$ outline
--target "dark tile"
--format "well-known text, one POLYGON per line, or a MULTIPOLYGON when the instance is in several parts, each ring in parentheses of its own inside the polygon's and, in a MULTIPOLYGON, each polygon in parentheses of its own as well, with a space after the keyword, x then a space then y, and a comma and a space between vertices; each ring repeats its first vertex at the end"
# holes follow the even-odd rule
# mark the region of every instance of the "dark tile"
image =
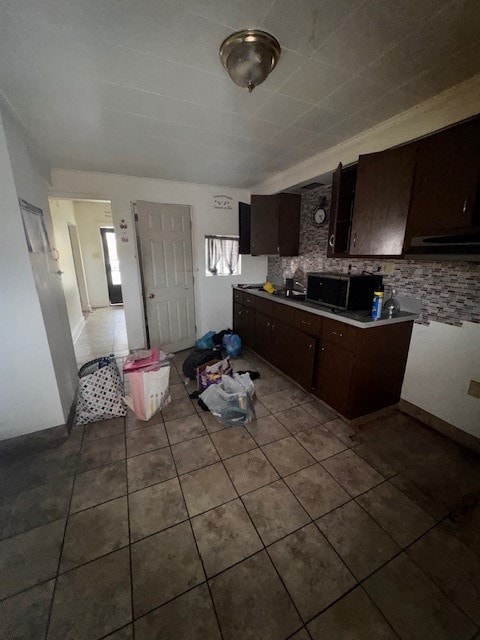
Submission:
POLYGON ((134 607, 136 617, 140 616, 205 580, 203 571, 189 523, 185 522, 137 542, 131 546, 134 607))
POLYGON ((263 541, 267 545, 309 522, 309 517, 281 479, 244 496, 243 501, 263 541))
POLYGON ((137 455, 153 450, 168 446, 168 441, 163 423, 134 430, 134 431, 127 432, 126 442, 127 446, 127 457, 131 457, 137 455))
POLYGON ((0 603, 0 640, 37 640, 45 637, 54 585, 54 579, 44 583, 5 600, 0 603))
POLYGON ((429 529, 434 526, 435 520, 391 484, 387 482, 356 498, 358 502, 399 545, 403 547, 407 546, 429 529))
POLYGON ((180 480, 189 514, 191 517, 220 505, 236 497, 236 492, 221 463, 212 465, 181 476, 180 480))
POLYGON ((144 421, 136 418, 135 414, 129 409, 127 409, 127 414, 125 420, 125 427, 127 432, 129 431, 146 428, 152 426, 163 423, 163 419, 162 415, 159 411, 151 417, 148 421, 144 421))
POLYGON ((125 447, 125 437, 123 433, 114 436, 84 441, 82 448, 80 462, 80 470, 84 471, 92 468, 104 466, 108 464, 126 458, 125 447))
POLYGON ((476 628, 464 615, 405 554, 401 554, 366 580, 363 586, 369 595, 400 637, 415 640, 423 640, 430 638, 437 640, 468 640, 474 635, 476 628))
POLYGON ((206 429, 208 433, 212 433, 226 428, 226 426, 222 423, 214 416, 208 411, 200 413, 200 418, 206 429))
POLYGON ((275 414, 275 418, 283 424, 287 428, 289 432, 293 434, 308 428, 315 426, 319 422, 317 418, 313 416, 306 410, 304 406, 297 406, 275 414))
POLYGON ((357 583, 354 578, 313 523, 312 523, 270 546, 269 553, 287 588, 304 620, 311 618, 337 599, 357 583))
POLYGON ((129 497, 130 527, 132 542, 178 523, 187 518, 187 513, 178 479, 174 478, 133 493, 129 497))
POLYGON ((346 450, 322 462, 322 464, 326 469, 350 495, 354 497, 362 493, 384 481, 384 478, 379 473, 350 450, 346 450))
POLYGON ((230 477, 237 491, 242 495, 276 480, 280 477, 260 449, 255 449, 227 459, 224 463, 230 477))
POLYGON ((195 412, 195 415, 190 415, 171 420, 165 424, 169 440, 172 445, 204 435, 207 433, 204 425, 199 416, 195 412))
POLYGON ((220 640, 221 636, 207 585, 203 584, 139 619, 135 623, 135 634, 136 640, 178 640, 190 638, 194 640, 220 640))
POLYGON ((304 628, 293 636, 291 636, 290 640, 311 640, 310 636, 306 630, 304 628))
POLYGON ((247 429, 251 435, 259 445, 267 444, 285 437, 289 435, 289 433, 285 427, 279 422, 275 416, 269 414, 263 417, 258 417, 246 426, 247 429))
POLYGON ((262 377, 254 382, 255 386, 255 391, 257 396, 262 399, 262 403, 266 406, 263 400, 264 396, 270 395, 278 391, 279 391, 277 384, 278 383, 276 371, 272 373, 270 369, 270 375, 262 377))
POLYGON ((84 430, 84 440, 88 440, 113 436, 119 434, 123 434, 125 430, 125 417, 120 417, 96 422, 85 425, 84 430))
POLYGON ((475 506, 455 515, 455 517, 446 521, 446 525, 449 531, 463 542, 478 555, 480 555, 480 504, 479 506, 475 506))
POLYGON ((390 482, 397 488, 436 520, 440 520, 446 516, 449 511, 448 507, 439 500, 434 487, 431 492, 428 487, 423 486, 419 486, 415 480, 408 477, 408 473, 401 472, 390 478, 390 482))
POLYGON ((400 548, 355 501, 351 501, 317 520, 317 525, 357 579, 362 580, 392 558, 396 553, 400 552, 400 548))
POLYGON ((72 515, 68 519, 60 567, 60 571, 63 572, 125 546, 129 543, 127 497, 123 497, 104 503, 72 515))
POLYGON ((301 622, 285 589, 264 550, 254 556, 229 569, 211 580, 212 595, 225 640, 283 640, 302 626, 301 622))
POLYGON ((396 474, 402 466, 401 461, 397 458, 395 461, 390 445, 386 447, 382 444, 377 442, 367 441, 368 442, 353 445, 352 449, 355 453, 383 475, 386 478, 390 478, 396 474))
POLYGON ((438 526, 422 537, 407 550, 408 555, 420 566, 450 599, 473 621, 480 627, 480 559, 473 551, 454 536, 448 533, 445 528, 438 526))
POLYGON ((72 513, 121 496, 127 494, 127 486, 125 461, 122 460, 106 466, 81 473, 75 477, 73 493, 70 511, 72 513))
POLYGON ((169 388, 170 394, 172 401, 180 399, 187 398, 188 394, 185 385, 182 383, 177 383, 173 384, 170 384, 169 388))
POLYGON ((318 425, 314 427, 300 432, 295 435, 296 439, 304 446, 317 461, 321 461, 345 450, 346 446, 342 441, 337 438, 322 425, 318 425))
POLYGON ((309 515, 313 518, 317 518, 326 513, 336 508, 351 499, 344 489, 318 464, 315 464, 286 477, 285 481, 309 515))
POLYGON ((8 537, 35 527, 67 516, 68 512, 73 482, 73 478, 66 478, 30 489, 19 494, 13 503, 7 523, 1 537, 8 537))
POLYGON ((324 423, 334 419, 338 416, 330 409, 320 402, 315 401, 313 402, 302 405, 305 410, 311 415, 316 418, 319 423, 324 423))
POLYGON ((99 638, 129 623, 132 618, 129 550, 125 548, 103 557, 59 576, 56 587, 52 610, 48 640, 75 640, 91 638, 99 638))
POLYGON ((189 398, 185 398, 177 400, 173 400, 161 411, 162 415, 165 422, 170 421, 196 413, 196 409, 194 405, 189 398))
POLYGON ((129 625, 117 631, 112 634, 108 635, 104 640, 133 640, 133 625, 129 625))
POLYGON ((254 407, 255 415, 257 419, 260 418, 267 416, 270 412, 269 411, 263 403, 257 398, 255 398, 254 401, 254 407))
POLYGON ((220 459, 212 442, 209 435, 208 435, 177 444, 172 446, 172 452, 176 465, 178 474, 183 474, 219 461, 220 459))
POLYGON ((315 463, 315 460, 292 435, 288 437, 274 442, 261 447, 270 461, 281 476, 293 473, 310 465, 315 463))
POLYGON ((204 565, 207 577, 212 576, 262 549, 263 545, 251 522, 247 512, 239 499, 237 499, 207 512, 192 519, 192 524, 197 542, 204 565))
POLYGON ((313 640, 398 640, 397 635, 361 587, 358 587, 343 597, 326 611, 318 616, 307 625, 313 640))
POLYGON ((283 390, 285 395, 285 396, 294 401, 298 405, 306 404, 312 401, 312 397, 300 388, 296 386, 292 386, 283 390))
POLYGON ((211 436, 217 450, 222 459, 236 455, 255 448, 258 446, 244 427, 234 426, 236 427, 229 427, 221 431, 215 432, 211 436))
POLYGON ((3 578, 0 582, 0 600, 51 578, 56 574, 65 524, 65 519, 61 519, 54 522, 41 526, 0 542, 0 574, 3 578))
POLYGON ((281 412, 293 407, 300 403, 292 399, 285 395, 284 391, 276 391, 278 392, 271 393, 267 395, 261 396, 261 400, 267 409, 273 413, 281 412))
POLYGON ((350 426, 343 419, 337 418, 324 423, 324 426, 334 435, 345 444, 349 447, 356 445, 355 440, 352 440, 352 437, 356 435, 357 430, 350 426))
POLYGON ((129 491, 135 491, 171 478, 176 475, 175 467, 170 448, 163 448, 127 459, 128 481, 128 485, 129 491))

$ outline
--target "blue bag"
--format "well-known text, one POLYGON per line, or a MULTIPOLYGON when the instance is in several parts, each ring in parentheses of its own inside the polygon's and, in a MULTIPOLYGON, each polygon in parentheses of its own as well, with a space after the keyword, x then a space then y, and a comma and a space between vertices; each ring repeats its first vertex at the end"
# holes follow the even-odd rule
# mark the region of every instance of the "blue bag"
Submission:
POLYGON ((210 349, 214 348, 213 336, 215 335, 215 331, 209 331, 196 341, 195 346, 200 349, 210 349))
POLYGON ((232 333, 230 334, 226 334, 223 338, 223 343, 226 349, 227 355, 234 358, 239 356, 241 352, 242 346, 241 338, 236 334, 232 333))

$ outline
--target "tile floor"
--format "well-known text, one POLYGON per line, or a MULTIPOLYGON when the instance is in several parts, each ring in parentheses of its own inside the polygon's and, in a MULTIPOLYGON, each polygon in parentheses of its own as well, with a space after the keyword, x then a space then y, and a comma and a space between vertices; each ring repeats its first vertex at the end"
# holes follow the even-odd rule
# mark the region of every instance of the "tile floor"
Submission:
POLYGON ((114 353, 118 357, 122 357, 128 355, 128 348, 124 310, 122 306, 115 306, 100 308, 94 310, 87 316, 85 325, 77 341, 74 346, 77 363, 79 367, 83 364, 93 359, 114 353))
POLYGON ((60 428, 4 442, 0 447, 2 507, 0 514, 0 639, 95 640, 237 640, 312 640, 371 639, 465 640, 476 637, 480 623, 480 458, 399 412, 356 431, 249 352, 235 366, 263 371, 258 383, 257 420, 244 428, 226 428, 190 401, 181 380, 182 353, 175 356, 171 382, 174 402, 147 423, 137 422, 133 416, 75 428, 68 439, 60 428))

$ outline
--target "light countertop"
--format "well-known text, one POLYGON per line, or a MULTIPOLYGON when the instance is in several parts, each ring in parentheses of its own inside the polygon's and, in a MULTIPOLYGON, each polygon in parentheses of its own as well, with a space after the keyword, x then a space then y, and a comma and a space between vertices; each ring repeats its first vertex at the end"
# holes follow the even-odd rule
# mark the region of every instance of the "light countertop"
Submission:
POLYGON ((297 301, 289 299, 281 295, 269 294, 267 292, 242 286, 234 286, 233 288, 262 298, 267 299, 296 308, 324 317, 333 319, 363 329, 371 328, 405 322, 411 322, 419 318, 418 314, 408 311, 401 311, 399 316, 392 318, 384 318, 377 320, 373 320, 370 315, 370 311, 337 311, 305 301, 297 301))

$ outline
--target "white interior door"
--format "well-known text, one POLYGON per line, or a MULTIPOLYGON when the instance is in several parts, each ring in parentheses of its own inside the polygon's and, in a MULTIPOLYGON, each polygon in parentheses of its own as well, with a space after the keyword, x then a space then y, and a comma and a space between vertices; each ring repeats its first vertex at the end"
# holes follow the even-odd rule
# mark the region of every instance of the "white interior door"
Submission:
POLYGON ((176 352, 193 346, 195 339, 195 322, 192 249, 190 211, 189 206, 161 204, 143 201, 138 201, 136 211, 138 218, 138 231, 140 240, 141 258, 150 346, 159 346, 166 350, 176 352))

